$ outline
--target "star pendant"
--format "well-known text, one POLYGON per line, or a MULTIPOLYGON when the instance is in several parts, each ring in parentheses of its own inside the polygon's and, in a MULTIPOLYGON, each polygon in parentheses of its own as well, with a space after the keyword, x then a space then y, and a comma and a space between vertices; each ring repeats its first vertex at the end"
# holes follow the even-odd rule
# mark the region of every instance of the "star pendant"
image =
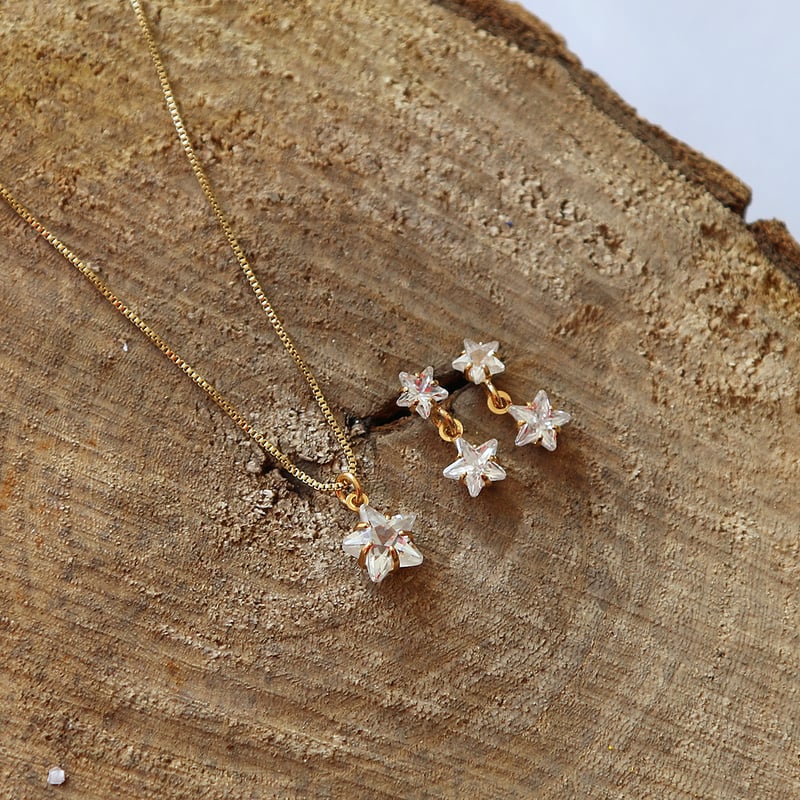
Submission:
POLYGON ((511 416, 517 421, 519 428, 515 441, 516 445, 521 446, 531 443, 540 443, 546 450, 555 451, 557 446, 557 433, 560 427, 570 422, 571 416, 568 412, 561 410, 553 410, 545 390, 540 390, 536 395, 533 401, 525 405, 511 405, 508 410, 511 416))
POLYGON ((473 445, 460 437, 454 440, 460 457, 443 470, 443 475, 448 478, 461 481, 465 484, 471 497, 477 497, 483 488, 506 477, 506 471, 495 460, 498 443, 496 439, 491 439, 478 446, 473 445))
POLYGON ((360 521, 353 532, 343 540, 342 545, 344 552, 358 559, 360 565, 366 569, 371 580, 377 584, 381 583, 388 574, 401 568, 420 565, 424 558, 414 544, 411 530, 415 521, 415 514, 398 514, 389 518, 365 503, 359 507, 360 521))
POLYGON ((484 343, 465 339, 464 344, 464 352, 451 363, 454 369, 464 372, 465 376, 476 385, 484 383, 492 378, 491 376, 505 371, 504 363, 497 357, 496 352, 499 346, 499 341, 484 343))
POLYGON ((432 405, 440 402, 447 398, 449 393, 445 388, 441 387, 433 377, 433 366, 428 366, 422 372, 415 374, 404 372, 399 373, 399 380, 404 390, 396 402, 398 406, 410 408, 426 419, 430 416, 432 405))

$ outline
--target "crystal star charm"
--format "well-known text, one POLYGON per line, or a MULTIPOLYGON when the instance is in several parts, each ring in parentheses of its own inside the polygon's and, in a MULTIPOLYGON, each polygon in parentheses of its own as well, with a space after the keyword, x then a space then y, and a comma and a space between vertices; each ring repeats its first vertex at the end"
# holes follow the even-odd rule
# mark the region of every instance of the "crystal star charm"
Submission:
POLYGON ((437 383, 433 377, 433 366, 428 366, 422 372, 415 374, 404 372, 399 373, 399 380, 404 390, 396 402, 398 406, 411 408, 425 419, 429 418, 432 405, 442 401, 448 397, 448 391, 437 383))
POLYGON ((497 449, 498 443, 496 439, 491 439, 477 447, 459 437, 455 441, 460 457, 443 470, 443 475, 448 478, 462 481, 466 486, 471 496, 476 498, 484 487, 496 481, 503 480, 506 476, 506 472, 494 459, 497 449))
POLYGON ((464 343, 464 352, 452 362, 453 368, 463 372, 467 378, 475 384, 485 383, 493 375, 504 372, 505 366, 495 354, 499 344, 496 340, 489 343, 477 342, 467 339, 464 343))
POLYGON ((414 544, 411 530, 415 521, 415 514, 398 514, 389 518, 365 503, 359 507, 360 521, 353 532, 345 538, 342 545, 344 552, 358 559, 361 566, 365 568, 371 580, 378 585, 390 573, 400 568, 420 565, 424 558, 414 544))
POLYGON ((536 395, 533 401, 525 405, 511 405, 508 411, 517 422, 519 427, 515 442, 518 447, 530 443, 539 443, 549 451, 555 451, 557 446, 557 433, 559 428, 570 421, 571 416, 568 412, 561 410, 553 410, 545 390, 540 390, 536 395))

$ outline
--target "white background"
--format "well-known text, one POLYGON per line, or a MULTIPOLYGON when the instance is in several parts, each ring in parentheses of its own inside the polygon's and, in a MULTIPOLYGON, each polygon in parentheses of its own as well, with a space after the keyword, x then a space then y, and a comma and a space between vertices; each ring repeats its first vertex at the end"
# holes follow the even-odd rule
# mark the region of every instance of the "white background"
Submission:
POLYGON ((800 2, 787 0, 569 0, 521 0, 521 4, 567 39, 568 48, 644 117, 727 168, 752 188, 753 196, 746 220, 774 217, 785 221, 795 238, 800 239, 800 207, 796 199, 800 168, 800 2))

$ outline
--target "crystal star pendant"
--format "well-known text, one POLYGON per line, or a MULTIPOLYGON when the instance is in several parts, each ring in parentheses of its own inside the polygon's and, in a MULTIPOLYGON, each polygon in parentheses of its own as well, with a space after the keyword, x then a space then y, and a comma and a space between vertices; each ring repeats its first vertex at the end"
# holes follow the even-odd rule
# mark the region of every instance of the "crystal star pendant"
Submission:
POLYGON ((525 405, 511 405, 508 410, 512 417, 516 420, 519 427, 515 441, 516 445, 521 446, 531 443, 539 443, 549 451, 555 451, 557 446, 557 433, 560 427, 570 422, 571 416, 568 412, 561 410, 553 410, 545 390, 540 390, 536 395, 533 401, 525 405))
POLYGON ((485 343, 465 339, 464 344, 464 352, 451 363, 454 369, 464 372, 465 376, 476 385, 490 380, 491 376, 505 371, 505 366, 495 353, 500 344, 496 341, 485 343))
POLYGON ((424 558, 414 544, 411 530, 415 521, 415 514, 398 514, 389 518, 365 503, 359 507, 360 521, 353 532, 345 538, 342 544, 344 552, 358 559, 361 566, 365 568, 371 580, 377 584, 381 583, 388 574, 401 568, 420 565, 424 558))
POLYGON ((430 416, 432 404, 440 402, 448 397, 448 391, 439 385, 433 377, 433 366, 428 366, 422 372, 415 374, 404 372, 399 373, 399 380, 404 390, 396 402, 398 406, 410 408, 426 419, 430 416))
POLYGON ((443 470, 443 475, 448 478, 461 481, 465 484, 471 497, 477 497, 483 488, 496 481, 503 480, 506 476, 505 470, 495 460, 498 443, 496 439, 491 439, 478 446, 473 445, 460 437, 454 440, 460 457, 443 470))

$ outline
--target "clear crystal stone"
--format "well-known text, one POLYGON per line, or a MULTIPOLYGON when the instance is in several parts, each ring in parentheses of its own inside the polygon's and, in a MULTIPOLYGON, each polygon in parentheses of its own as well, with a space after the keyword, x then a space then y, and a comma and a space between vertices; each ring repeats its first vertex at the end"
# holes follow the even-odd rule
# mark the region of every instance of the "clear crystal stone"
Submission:
POLYGON ((58 766, 51 766, 48 772, 47 783, 50 785, 61 785, 65 782, 66 776, 64 770, 58 766))
POLYGON ((544 390, 540 390, 536 395, 533 401, 525 405, 511 405, 508 412, 520 424, 515 441, 516 445, 521 446, 531 443, 539 443, 549 451, 554 451, 557 446, 557 436, 558 428, 570 422, 571 416, 567 411, 552 409, 548 396, 544 390))
POLYGON ((473 445, 459 437, 455 442, 460 457, 443 470, 443 475, 450 479, 463 481, 472 497, 477 497, 483 488, 493 482, 503 480, 506 476, 505 469, 494 460, 498 444, 497 439, 491 439, 478 446, 473 445))
POLYGON ((394 561, 390 549, 386 547, 374 546, 368 552, 365 559, 365 566, 371 580, 376 583, 380 583, 386 576, 394 570, 394 561))
POLYGON ((344 552, 362 560, 371 580, 379 584, 389 573, 395 570, 395 562, 398 568, 417 566, 423 562, 423 556, 413 543, 411 531, 415 522, 415 514, 398 514, 389 518, 367 504, 363 504, 359 509, 360 523, 352 533, 344 539, 342 545, 344 552))
POLYGON ((464 352, 452 362, 453 368, 463 372, 467 378, 475 384, 484 383, 494 375, 506 371, 503 362, 495 355, 500 343, 496 341, 485 343, 465 339, 464 344, 464 352))
POLYGON ((448 391, 439 385, 433 376, 433 366, 428 366, 422 372, 414 374, 405 372, 399 373, 399 380, 404 390, 396 402, 398 406, 413 408, 422 418, 429 418, 433 403, 441 402, 448 397, 448 391))

